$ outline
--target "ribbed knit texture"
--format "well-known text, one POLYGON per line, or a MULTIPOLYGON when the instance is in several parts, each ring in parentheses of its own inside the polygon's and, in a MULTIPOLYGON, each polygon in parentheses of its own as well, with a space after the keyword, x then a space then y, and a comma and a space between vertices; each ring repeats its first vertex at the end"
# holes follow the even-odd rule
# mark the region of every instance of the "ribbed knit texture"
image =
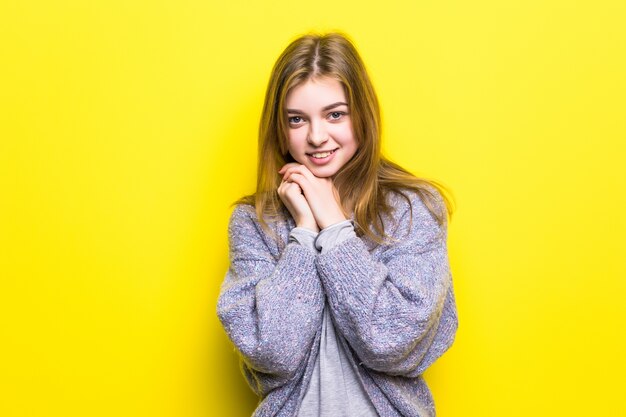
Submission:
MULTIPOLYGON (((363 383, 380 416, 433 417, 435 413, 433 398, 421 374, 452 345, 458 325, 458 321, 446 247, 447 225, 439 226, 424 204, 414 192, 405 191, 411 197, 412 209, 402 196, 390 192, 388 199, 395 210, 392 216, 382 216, 387 233, 401 241, 379 246, 365 237, 353 237, 338 244, 325 253, 317 254, 295 242, 288 243, 289 232, 296 226, 289 215, 271 225, 282 241, 280 245, 263 231, 251 206, 239 205, 233 211, 229 224, 230 267, 222 284, 217 307, 217 314, 225 330, 241 356, 241 370, 249 385, 262 398, 253 416, 294 416, 310 379, 319 347, 323 309, 326 298, 337 328, 349 343, 346 347, 358 364, 363 383)), ((443 202, 439 196, 439 208, 443 211, 443 202)))

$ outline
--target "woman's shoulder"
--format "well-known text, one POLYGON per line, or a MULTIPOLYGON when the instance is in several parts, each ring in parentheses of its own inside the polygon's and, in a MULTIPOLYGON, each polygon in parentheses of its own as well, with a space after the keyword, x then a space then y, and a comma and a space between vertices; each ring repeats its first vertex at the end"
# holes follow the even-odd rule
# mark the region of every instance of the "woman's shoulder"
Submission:
POLYGON ((251 204, 238 202, 234 204, 234 207, 231 213, 231 220, 243 218, 248 218, 256 220, 257 218, 255 206, 251 204))
POLYGON ((417 189, 412 187, 406 187, 395 189, 391 189, 386 192, 386 202, 393 209, 394 217, 396 219, 408 216, 431 217, 435 219, 445 219, 447 215, 447 209, 444 198, 439 190, 434 185, 426 184, 417 189))
POLYGON ((285 245, 288 239, 288 233, 290 229, 290 218, 287 218, 282 212, 275 216, 264 215, 263 219, 265 224, 264 226, 260 220, 255 205, 243 203, 237 203, 232 211, 229 222, 228 232, 231 237, 244 237, 247 239, 256 239, 261 241, 273 251, 280 251, 280 248, 285 245))
MULTIPOLYGON (((231 214, 231 222, 234 221, 246 220, 259 225, 261 222, 257 211, 255 205, 247 203, 236 203, 231 214)), ((287 221, 289 219, 283 209, 274 215, 262 214, 264 222, 268 225, 277 227, 287 221)))
POLYGON ((245 225, 251 225, 259 222, 258 221, 254 206, 252 205, 240 203, 236 203, 230 214, 229 221, 229 232, 231 233, 245 225))
POLYGON ((397 189, 387 192, 386 201, 390 209, 390 214, 383 215, 383 220, 386 232, 391 239, 391 245, 395 241, 409 242, 416 244, 424 245, 437 239, 446 237, 447 231, 447 214, 444 200, 440 192, 432 185, 432 187, 416 189, 412 187, 397 189))

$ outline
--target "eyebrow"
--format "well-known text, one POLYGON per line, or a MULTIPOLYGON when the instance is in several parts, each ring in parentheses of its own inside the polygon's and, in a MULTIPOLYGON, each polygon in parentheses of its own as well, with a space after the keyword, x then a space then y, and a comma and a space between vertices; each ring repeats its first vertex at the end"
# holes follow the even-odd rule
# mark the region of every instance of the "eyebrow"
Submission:
MULTIPOLYGON (((338 102, 331 104, 322 108, 322 112, 336 107, 341 105, 345 105, 348 106, 348 104, 344 102, 338 102)), ((300 110, 296 109, 287 109, 287 113, 292 114, 304 114, 304 112, 300 110)))

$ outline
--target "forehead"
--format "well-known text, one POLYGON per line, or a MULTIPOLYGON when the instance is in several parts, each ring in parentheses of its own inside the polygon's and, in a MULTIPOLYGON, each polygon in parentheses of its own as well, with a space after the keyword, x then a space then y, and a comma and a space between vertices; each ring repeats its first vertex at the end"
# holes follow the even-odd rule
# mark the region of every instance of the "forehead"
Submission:
POLYGON ((303 83, 292 88, 287 95, 286 100, 287 107, 296 106, 311 108, 321 107, 333 102, 341 101, 346 102, 346 97, 343 85, 336 79, 328 77, 321 77, 319 78, 312 78, 303 83))

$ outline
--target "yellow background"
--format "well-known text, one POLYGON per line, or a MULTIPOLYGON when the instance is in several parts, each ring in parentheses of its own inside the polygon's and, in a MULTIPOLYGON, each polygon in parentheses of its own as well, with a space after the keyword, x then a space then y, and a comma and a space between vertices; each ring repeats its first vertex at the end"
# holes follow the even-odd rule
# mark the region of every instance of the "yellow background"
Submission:
POLYGON ((450 225, 449 244, 460 322, 455 344, 426 374, 440 417, 625 416, 625 342, 626 152, 626 3, 622 0, 572 1, 355 1, 278 2, 230 1, 1 1, 0 8, 0 416, 34 416, 249 416, 257 401, 238 372, 237 358, 215 315, 216 297, 228 264, 226 230, 231 202, 254 187, 257 124, 271 65, 290 40, 309 30, 341 29, 353 37, 369 69, 383 107, 385 150, 392 159, 421 175, 441 180, 453 190, 458 210, 450 225))

